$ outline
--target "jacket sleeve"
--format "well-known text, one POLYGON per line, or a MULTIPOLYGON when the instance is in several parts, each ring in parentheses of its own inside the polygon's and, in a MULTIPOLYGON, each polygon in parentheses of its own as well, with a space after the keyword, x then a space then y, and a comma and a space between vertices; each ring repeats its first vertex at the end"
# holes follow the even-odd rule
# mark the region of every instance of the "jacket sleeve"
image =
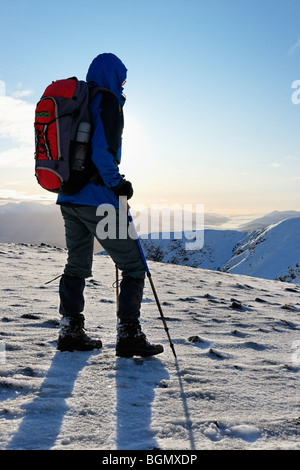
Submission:
POLYGON ((99 101, 95 100, 91 109, 93 117, 94 127, 92 139, 92 159, 97 168, 102 179, 105 185, 110 188, 115 186, 120 182, 121 178, 118 165, 121 159, 121 151, 122 135, 124 123, 123 116, 123 112, 118 100, 112 93, 102 93, 101 101, 99 107, 99 101))

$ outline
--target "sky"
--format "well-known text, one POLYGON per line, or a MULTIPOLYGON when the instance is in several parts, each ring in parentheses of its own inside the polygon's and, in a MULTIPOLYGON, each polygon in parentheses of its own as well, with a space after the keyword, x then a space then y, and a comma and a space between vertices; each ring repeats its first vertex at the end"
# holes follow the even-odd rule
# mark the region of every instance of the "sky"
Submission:
POLYGON ((124 62, 128 70, 125 92, 127 99, 124 109, 125 121, 121 170, 134 186, 133 204, 203 204, 206 211, 221 214, 262 214, 277 210, 300 210, 300 0, 98 0, 54 0, 47 2, 32 0, 2 0, 0 10, 0 203, 24 200, 55 201, 55 197, 38 186, 34 174, 34 146, 33 123, 35 105, 48 84, 57 79, 75 76, 84 80, 90 62, 101 52, 113 52, 124 62))

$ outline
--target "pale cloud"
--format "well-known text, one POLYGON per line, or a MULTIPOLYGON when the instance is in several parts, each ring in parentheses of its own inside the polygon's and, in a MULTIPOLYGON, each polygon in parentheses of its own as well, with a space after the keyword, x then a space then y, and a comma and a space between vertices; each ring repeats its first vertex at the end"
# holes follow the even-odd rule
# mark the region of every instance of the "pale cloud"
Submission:
POLYGON ((297 160, 300 158, 294 155, 286 155, 288 156, 284 157, 284 160, 288 161, 292 161, 297 160))
MULTIPOLYGON (((32 165, 34 150, 34 130, 33 126, 35 105, 27 102, 21 99, 21 95, 28 96, 28 91, 21 92, 16 92, 20 96, 6 96, 0 92, 0 167, 13 165, 24 166, 32 165), (5 139, 5 148, 3 142, 1 145, 1 139, 5 139)), ((0 85, 0 91, 6 88, 0 85)))
POLYGON ((33 145, 23 142, 24 143, 19 143, 19 145, 3 151, 0 151, 0 168, 9 168, 16 167, 14 168, 20 167, 18 168, 33 167, 34 165, 34 150, 33 145))
POLYGON ((5 96, 6 94, 6 85, 4 81, 0 80, 0 96, 5 96))
POLYGON ((11 189, 0 189, 0 200, 4 200, 6 202, 10 200, 17 201, 26 199, 28 200, 32 200, 33 198, 33 196, 25 194, 26 193, 18 191, 11 189))
POLYGON ((282 164, 275 162, 273 164, 272 162, 269 166, 272 168, 278 168, 282 166, 282 164))
POLYGON ((14 92, 10 95, 14 98, 21 98, 29 96, 33 94, 34 92, 31 90, 18 90, 14 92))
POLYGON ((31 201, 48 202, 52 202, 55 200, 55 196, 50 194, 51 193, 45 193, 45 195, 43 195, 29 194, 24 191, 19 191, 11 189, 0 189, 0 207, 2 203, 3 204, 6 204, 10 202, 31 201))
POLYGON ((300 37, 296 42, 296 43, 291 46, 288 52, 289 55, 292 55, 299 49, 300 45, 300 37))

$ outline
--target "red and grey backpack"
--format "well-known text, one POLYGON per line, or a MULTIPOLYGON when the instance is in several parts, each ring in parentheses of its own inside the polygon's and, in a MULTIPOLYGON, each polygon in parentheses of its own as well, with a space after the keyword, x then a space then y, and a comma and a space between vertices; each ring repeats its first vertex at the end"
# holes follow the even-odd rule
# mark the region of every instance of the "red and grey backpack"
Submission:
POLYGON ((35 172, 38 183, 45 189, 54 193, 69 194, 74 194, 84 187, 97 173, 96 169, 91 160, 91 151, 90 136, 92 132, 92 126, 89 109, 89 103, 102 89, 97 87, 89 88, 87 82, 78 80, 75 76, 67 79, 57 80, 48 86, 36 106, 34 127, 35 131, 35 172))

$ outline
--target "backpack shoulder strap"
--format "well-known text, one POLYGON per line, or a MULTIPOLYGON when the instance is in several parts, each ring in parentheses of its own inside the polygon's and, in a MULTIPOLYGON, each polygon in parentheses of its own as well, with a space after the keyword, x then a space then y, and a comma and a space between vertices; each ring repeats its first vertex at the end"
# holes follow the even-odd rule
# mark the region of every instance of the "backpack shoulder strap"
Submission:
POLYGON ((101 87, 97 85, 92 82, 88 82, 89 92, 89 102, 91 102, 98 94, 103 93, 109 93, 115 96, 116 96, 111 90, 107 88, 101 87))

